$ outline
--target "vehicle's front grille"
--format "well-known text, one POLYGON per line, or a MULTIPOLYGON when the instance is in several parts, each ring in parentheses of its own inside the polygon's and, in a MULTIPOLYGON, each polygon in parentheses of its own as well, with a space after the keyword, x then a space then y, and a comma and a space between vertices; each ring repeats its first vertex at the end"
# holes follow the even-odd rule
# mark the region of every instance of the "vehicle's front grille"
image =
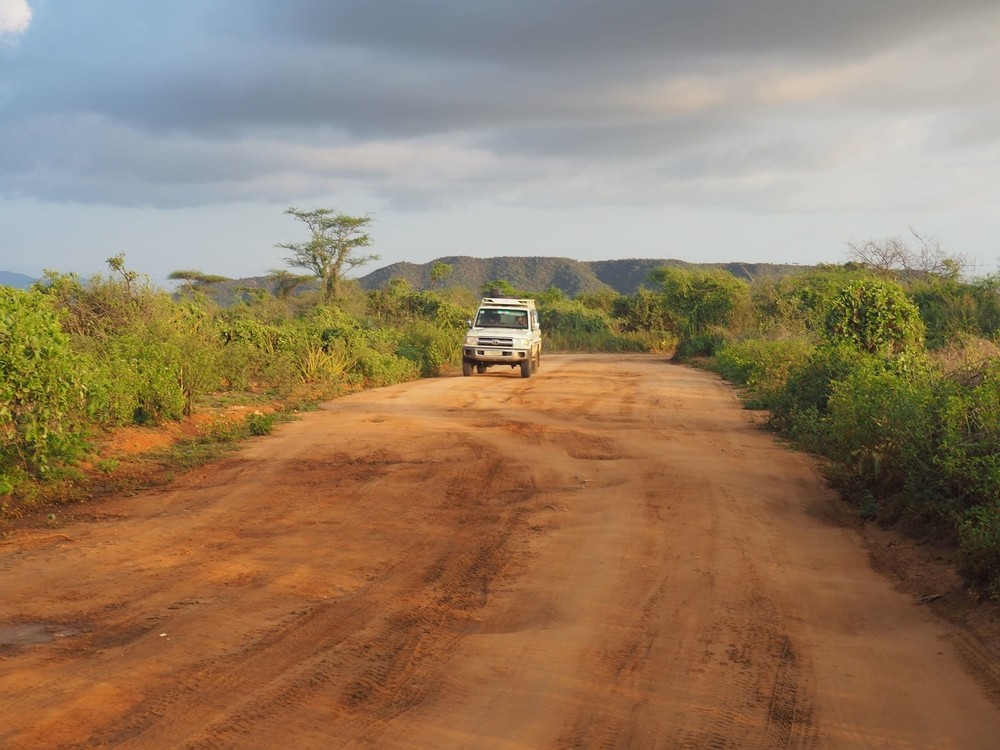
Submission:
POLYGON ((482 337, 478 339, 478 346, 497 347, 505 347, 509 348, 513 346, 513 338, 492 338, 482 337))

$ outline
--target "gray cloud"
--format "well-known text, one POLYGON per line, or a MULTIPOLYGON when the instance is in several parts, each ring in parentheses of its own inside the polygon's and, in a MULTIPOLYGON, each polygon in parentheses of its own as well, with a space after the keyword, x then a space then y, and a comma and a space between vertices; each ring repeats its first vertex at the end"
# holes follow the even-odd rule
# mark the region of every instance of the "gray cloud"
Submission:
POLYGON ((914 153, 995 143, 1000 91, 984 63, 999 63, 993 33, 1000 21, 996 0, 906 0, 815 2, 796 0, 706 0, 401 2, 301 0, 279 3, 254 0, 190 3, 107 0, 43 7, 18 50, 5 52, 0 79, 0 195, 131 205, 173 206, 255 198, 272 199, 347 189, 368 190, 398 205, 441 205, 479 195, 519 195, 543 202, 546 186, 588 199, 568 187, 575 173, 601 176, 576 183, 593 192, 590 200, 634 201, 652 195, 674 199, 683 186, 728 183, 719 195, 781 199, 784 178, 759 183, 762 173, 825 173, 835 162, 871 158, 871 139, 909 140, 914 153))
POLYGON ((993 0, 960 0, 945 4, 932 0, 842 0, 836 3, 812 3, 793 0, 555 0, 539 3, 532 0, 481 0, 475 3, 455 2, 412 3, 405 0, 326 2, 322 0, 305 0, 276 6, 271 3, 246 3, 241 14, 248 25, 263 18, 268 28, 318 46, 347 45, 387 50, 428 58, 491 61, 505 66, 582 65, 587 68, 630 61, 721 58, 725 59, 762 54, 801 57, 871 54, 915 33, 953 23, 967 15, 996 9, 993 0))

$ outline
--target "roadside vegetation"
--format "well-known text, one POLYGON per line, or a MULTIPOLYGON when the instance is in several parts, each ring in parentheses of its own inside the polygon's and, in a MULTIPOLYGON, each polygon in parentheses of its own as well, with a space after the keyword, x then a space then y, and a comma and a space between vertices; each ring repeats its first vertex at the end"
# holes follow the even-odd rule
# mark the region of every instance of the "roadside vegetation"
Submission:
POLYGON ((746 281, 720 269, 657 268, 633 295, 604 291, 568 296, 557 288, 520 290, 501 278, 475 290, 452 284, 450 265, 436 263, 427 289, 415 289, 399 278, 367 292, 343 274, 378 257, 357 254, 370 245, 366 218, 288 209, 310 231, 307 241, 281 244, 287 265, 311 272, 307 276, 272 270, 268 287, 236 288, 232 301, 220 305, 210 292, 224 278, 186 269, 172 274, 177 290, 161 290, 127 266, 123 254, 108 259, 109 273, 87 279, 51 271, 31 290, 0 289, 0 523, 40 514, 54 519, 61 503, 75 503, 106 490, 133 491, 215 455, 241 439, 268 434, 276 423, 321 401, 358 390, 458 371, 461 337, 480 297, 489 290, 537 299, 548 351, 654 352, 710 367, 740 388, 748 407, 766 410, 768 425, 798 446, 824 458, 831 481, 867 519, 902 528, 918 538, 951 541, 958 570, 973 589, 1000 598, 1000 277, 965 278, 964 263, 917 236, 915 245, 896 239, 850 247, 851 262, 746 281), (131 458, 101 449, 117 431, 193 423, 185 441, 172 448, 131 458))

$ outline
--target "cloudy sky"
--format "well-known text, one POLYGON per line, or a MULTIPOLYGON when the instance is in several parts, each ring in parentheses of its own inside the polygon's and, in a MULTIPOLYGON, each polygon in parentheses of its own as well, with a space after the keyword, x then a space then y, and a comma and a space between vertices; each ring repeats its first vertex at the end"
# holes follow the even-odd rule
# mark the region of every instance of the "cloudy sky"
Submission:
POLYGON ((277 243, 305 240, 304 228, 283 210, 325 207, 372 218, 373 249, 382 259, 364 271, 402 260, 423 263, 448 255, 547 255, 587 260, 644 257, 708 261, 807 263, 845 261, 846 243, 919 233, 979 262, 978 273, 997 272, 1000 246, 1000 0, 281 0, 0 0, 0 269, 38 275, 44 268, 87 275, 106 272, 105 259, 124 251, 128 267, 161 282, 178 268, 243 278, 286 266, 277 243))

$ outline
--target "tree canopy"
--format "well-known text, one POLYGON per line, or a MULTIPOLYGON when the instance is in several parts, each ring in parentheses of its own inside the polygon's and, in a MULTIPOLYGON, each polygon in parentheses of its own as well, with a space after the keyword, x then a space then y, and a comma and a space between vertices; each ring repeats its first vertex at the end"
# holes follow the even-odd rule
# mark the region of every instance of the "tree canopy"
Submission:
POLYGON ((311 234, 307 241, 292 243, 281 243, 276 246, 291 251, 292 255, 284 259, 291 266, 308 270, 321 280, 324 300, 329 301, 339 296, 341 283, 344 273, 378 259, 378 255, 373 254, 361 255, 358 250, 371 246, 372 241, 366 229, 372 220, 369 216, 352 216, 323 208, 306 211, 291 207, 284 211, 305 224, 311 234))

